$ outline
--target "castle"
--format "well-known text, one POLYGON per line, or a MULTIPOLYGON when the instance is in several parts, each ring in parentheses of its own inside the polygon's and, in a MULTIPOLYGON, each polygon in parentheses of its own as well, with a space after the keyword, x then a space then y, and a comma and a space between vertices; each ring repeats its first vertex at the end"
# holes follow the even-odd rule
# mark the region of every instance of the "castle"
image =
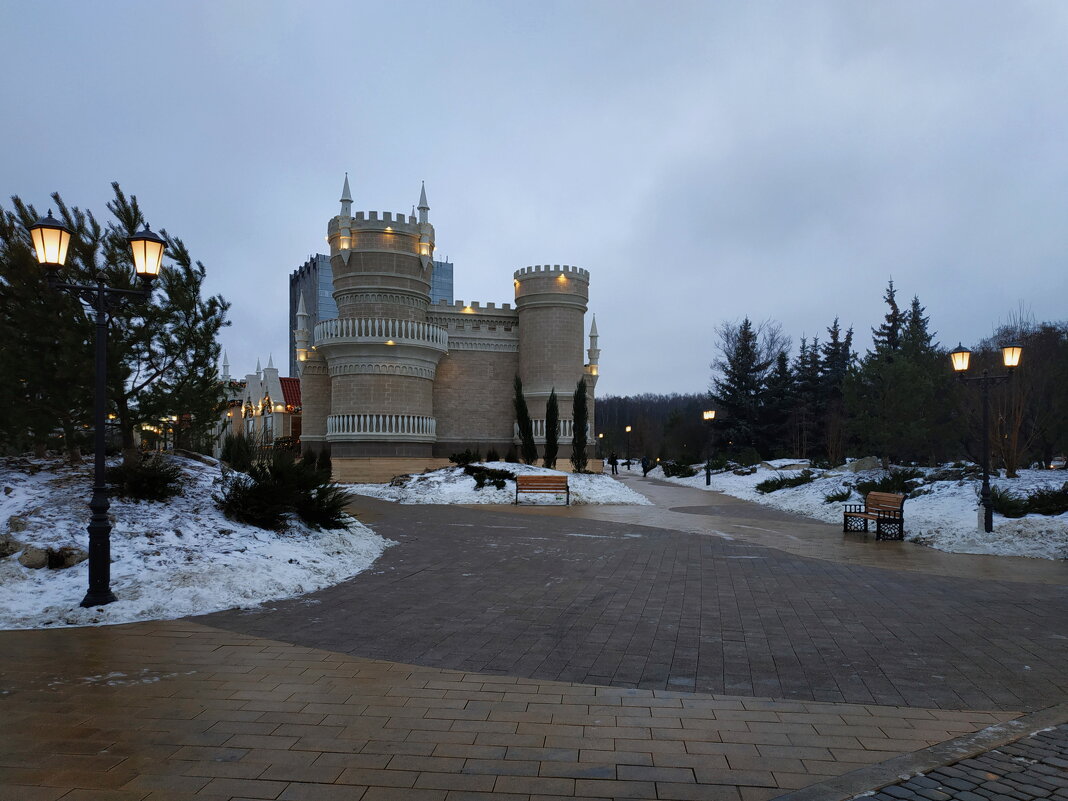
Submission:
POLYGON ((524 267, 514 272, 515 304, 430 302, 435 237, 424 186, 415 214, 354 212, 346 175, 339 214, 328 222, 327 238, 338 317, 313 325, 301 297, 293 336, 301 383, 303 451, 329 449, 336 481, 376 481, 447 464, 448 455, 465 450, 496 451, 503 457, 517 450, 513 381, 519 375, 539 446, 544 445, 546 403, 553 389, 559 404, 559 468, 566 469, 572 435, 572 397, 579 379, 586 377, 591 425, 599 354, 595 321, 590 329, 589 363, 584 363, 584 317, 588 301, 589 271, 566 265, 524 267))

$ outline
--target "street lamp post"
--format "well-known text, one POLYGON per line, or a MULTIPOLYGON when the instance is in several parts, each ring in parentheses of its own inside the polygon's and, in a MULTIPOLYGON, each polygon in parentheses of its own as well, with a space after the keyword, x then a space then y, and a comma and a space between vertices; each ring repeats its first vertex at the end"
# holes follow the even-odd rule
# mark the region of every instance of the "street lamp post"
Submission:
POLYGON ((994 376, 985 367, 979 376, 967 377, 963 374, 969 369, 971 351, 959 344, 957 349, 953 350, 950 355, 953 368, 962 382, 978 382, 982 398, 982 461, 983 479, 981 493, 981 501, 984 511, 983 529, 988 533, 993 532, 993 513, 989 480, 989 463, 990 459, 989 446, 990 433, 989 410, 989 394, 991 386, 1010 380, 1014 370, 1019 364, 1023 349, 1018 345, 1012 344, 1001 347, 1003 363, 1007 370, 1007 374, 994 376))
POLYGON ((706 478, 706 486, 710 486, 711 480, 712 440, 712 426, 716 416, 716 410, 706 410, 702 412, 702 417, 705 422, 707 430, 706 445, 706 462, 705 466, 706 478))
POLYGON ((626 459, 628 472, 631 468, 631 459, 630 434, 632 430, 632 426, 628 425, 625 428, 627 447, 627 455, 626 459))
POLYGON ((72 232, 53 217, 50 212, 29 229, 38 262, 48 268, 48 281, 52 288, 69 292, 95 312, 94 483, 90 509, 88 561, 89 579, 88 591, 80 605, 84 607, 100 606, 117 600, 110 588, 110 524, 107 513, 110 506, 107 493, 105 473, 106 362, 107 329, 111 311, 127 298, 146 299, 151 295, 151 282, 158 275, 165 242, 146 227, 129 239, 136 274, 143 283, 142 288, 130 290, 106 286, 104 272, 97 272, 95 286, 58 282, 58 274, 65 262, 72 232))

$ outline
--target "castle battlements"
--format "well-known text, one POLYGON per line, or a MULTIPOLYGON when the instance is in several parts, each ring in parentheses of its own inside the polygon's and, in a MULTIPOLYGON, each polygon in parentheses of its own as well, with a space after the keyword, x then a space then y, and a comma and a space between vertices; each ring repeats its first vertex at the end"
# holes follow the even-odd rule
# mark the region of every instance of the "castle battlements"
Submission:
POLYGON ((423 228, 415 216, 410 215, 400 212, 359 211, 350 217, 339 215, 330 220, 328 226, 328 233, 333 233, 344 228, 354 231, 364 230, 383 231, 390 228, 395 232, 418 236, 423 232, 423 228))
POLYGON ((443 299, 435 305, 442 308, 435 309, 435 311, 457 311, 470 314, 473 313, 477 314, 487 312, 498 313, 503 310, 508 311, 512 311, 512 305, 509 303, 503 303, 498 307, 495 302, 487 302, 483 305, 478 301, 466 302, 462 300, 456 300, 451 303, 443 299))
POLYGON ((589 281, 589 271, 581 267, 566 265, 537 265, 535 266, 528 266, 515 271, 514 276, 514 280, 520 280, 525 277, 540 274, 564 274, 573 276, 583 280, 589 281))

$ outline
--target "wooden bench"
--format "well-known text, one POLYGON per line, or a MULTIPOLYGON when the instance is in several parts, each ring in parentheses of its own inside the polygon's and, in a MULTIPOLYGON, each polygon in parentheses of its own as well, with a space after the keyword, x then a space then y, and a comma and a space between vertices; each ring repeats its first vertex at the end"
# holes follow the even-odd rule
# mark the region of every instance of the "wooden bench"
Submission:
POLYGON ((864 504, 847 504, 844 511, 843 532, 869 532, 869 521, 876 521, 876 540, 886 539, 899 540, 904 539, 903 506, 906 497, 902 494, 878 492, 871 492, 866 496, 864 504))
POLYGON ((518 505, 520 492, 531 493, 542 493, 565 494, 567 506, 570 502, 570 494, 567 476, 537 475, 517 475, 516 480, 516 495, 515 504, 518 505))

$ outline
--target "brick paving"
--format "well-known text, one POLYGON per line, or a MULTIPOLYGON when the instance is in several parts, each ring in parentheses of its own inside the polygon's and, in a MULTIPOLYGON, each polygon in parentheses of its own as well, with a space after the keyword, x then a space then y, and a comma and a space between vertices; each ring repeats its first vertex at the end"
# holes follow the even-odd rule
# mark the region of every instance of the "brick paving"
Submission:
POLYGON ((716 799, 720 801, 759 801, 1011 718, 1014 714, 799 702, 596 686, 467 673, 364 659, 230 632, 187 621, 166 621, 97 628, 0 632, 0 801, 218 801, 244 799, 377 801, 381 799, 548 801, 553 798, 716 799))
MULTIPOLYGON (((396 542, 371 570, 337 587, 258 610, 222 612, 199 620, 228 630, 356 655, 466 671, 615 686, 848 703, 963 709, 1033 710, 1068 698, 1068 598, 1062 585, 990 580, 974 569, 970 577, 897 570, 809 557, 743 541, 619 522, 569 518, 566 510, 550 512, 395 505, 361 498, 361 517, 396 542)), ((910 544, 891 543, 903 552, 946 557, 910 544)), ((799 520, 798 529, 819 525, 822 537, 833 527, 799 520)), ((882 549, 883 559, 895 565, 897 551, 882 549)), ((1047 578, 1051 568, 1043 563, 1035 568, 1047 578)), ((753 526, 768 530, 767 514, 753 526)), ((658 509, 632 506, 654 516, 658 509)))
POLYGON ((1010 744, 883 788, 878 792, 864 795, 874 801, 1038 801, 1042 799, 1068 801, 1068 725, 1061 725, 1010 744))

